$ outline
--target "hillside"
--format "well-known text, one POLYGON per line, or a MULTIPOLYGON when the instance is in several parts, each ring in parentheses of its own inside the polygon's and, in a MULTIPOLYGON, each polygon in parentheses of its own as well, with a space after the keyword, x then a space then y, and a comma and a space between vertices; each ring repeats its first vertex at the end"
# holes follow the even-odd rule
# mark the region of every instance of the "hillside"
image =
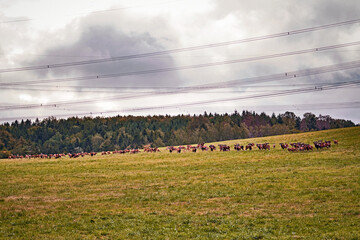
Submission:
POLYGON ((286 112, 277 116, 273 113, 270 117, 264 113, 259 114, 254 112, 244 111, 240 114, 236 111, 231 114, 207 114, 206 111, 203 115, 151 116, 122 116, 97 118, 86 117, 82 118, 74 117, 66 119, 58 119, 51 117, 33 122, 29 120, 19 122, 7 123, 0 125, 0 158, 6 158, 12 154, 16 155, 39 154, 50 154, 110 151, 131 148, 141 148, 146 145, 151 145, 155 147, 217 141, 222 141, 230 139, 243 139, 253 137, 279 135, 285 134, 356 126, 353 122, 340 119, 334 119, 327 115, 317 117, 311 113, 307 113, 301 118, 290 112, 286 112))
POLYGON ((276 148, 269 151, 238 151, 222 152, 218 151, 170 153, 163 148, 161 153, 147 153, 85 157, 74 159, 65 158, 57 159, 0 159, 0 239, 168 239, 206 239, 210 238, 233 239, 292 239, 296 238, 315 239, 360 239, 360 178, 360 148, 358 144, 360 133, 360 127, 348 128, 269 137, 226 141, 221 144, 276 143, 276 148), (300 142, 311 143, 317 140, 335 140, 339 140, 339 145, 334 145, 329 149, 290 153, 280 149, 279 142, 300 142))

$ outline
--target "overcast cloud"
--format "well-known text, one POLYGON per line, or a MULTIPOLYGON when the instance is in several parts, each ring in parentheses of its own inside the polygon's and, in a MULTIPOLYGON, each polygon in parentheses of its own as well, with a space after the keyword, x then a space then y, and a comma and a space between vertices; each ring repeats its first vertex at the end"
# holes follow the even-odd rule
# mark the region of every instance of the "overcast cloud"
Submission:
MULTIPOLYGON (((22 82, 48 79, 47 83, 12 86, 0 85, 0 123, 26 117, 42 117, 51 115, 63 117, 84 113, 103 116, 132 114, 137 115, 170 114, 199 114, 205 111, 220 113, 247 110, 264 111, 268 114, 292 111, 299 115, 309 111, 318 114, 328 114, 336 118, 346 118, 360 124, 360 115, 358 108, 340 107, 335 106, 329 109, 319 109, 322 103, 360 102, 359 87, 354 87, 271 98, 263 98, 194 105, 186 105, 195 102, 204 102, 218 99, 233 98, 296 88, 290 85, 324 83, 360 80, 360 72, 358 68, 350 70, 273 82, 242 86, 241 81, 229 88, 221 88, 212 90, 173 94, 147 94, 152 91, 169 91, 169 88, 201 85, 214 83, 220 87, 224 86, 226 81, 306 69, 359 60, 360 47, 356 46, 313 53, 263 60, 168 72, 89 80, 59 82, 52 79, 114 74, 177 67, 245 58, 360 41, 360 23, 284 37, 193 51, 127 60, 71 67, 22 72, 0 73, 0 83, 22 82), (1 110, 2 106, 36 104, 44 107, 7 110, 1 110), (95 101, 79 104, 72 103, 83 99, 95 101), (160 108, 166 105, 175 105, 171 108, 160 108), (44 106, 51 102, 53 106, 44 106), (304 108, 303 104, 312 104, 304 108), (276 87, 268 87, 272 83, 276 87), (108 98, 116 96, 116 100, 108 98)), ((15 1, 0 1, 0 69, 79 61, 154 52, 248 38, 345 21, 359 18, 360 6, 356 0, 338 1, 333 0, 305 1, 240 1, 236 0, 162 1, 117 1, 113 0, 95 1, 32 1, 19 0, 15 1)))

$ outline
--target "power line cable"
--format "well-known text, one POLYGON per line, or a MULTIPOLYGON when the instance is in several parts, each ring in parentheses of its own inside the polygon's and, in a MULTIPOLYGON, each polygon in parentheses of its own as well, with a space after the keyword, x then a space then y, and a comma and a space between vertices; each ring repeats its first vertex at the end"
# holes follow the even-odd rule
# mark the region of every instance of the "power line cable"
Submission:
POLYGON ((12 68, 0 69, 0 73, 12 72, 36 70, 65 67, 84 65, 109 62, 125 60, 154 56, 168 54, 204 49, 225 46, 243 43, 263 40, 282 37, 299 34, 331 28, 336 27, 352 24, 359 23, 360 19, 352 20, 330 24, 307 28, 290 31, 262 36, 230 41, 190 47, 168 50, 146 53, 115 57, 89 60, 72 62, 71 62, 33 66, 22 67, 12 68))
MULTIPOLYGON (((92 58, 96 57, 101 58, 105 56, 95 55, 76 55, 78 56, 72 55, 58 55, 50 54, 52 55, 46 54, 32 54, 26 53, 26 56, 48 57, 59 58, 92 58)), ((207 55, 203 54, 205 55, 176 55, 176 58, 225 58, 223 57, 215 57, 209 54, 207 55)), ((319 52, 322 53, 330 53, 349 52, 359 52, 360 50, 360 49, 347 49, 345 50, 330 50, 319 52)), ((169 56, 167 55, 160 55, 151 57, 149 58, 169 58, 169 56)), ((244 54, 238 55, 240 54, 234 54, 230 55, 225 55, 228 57, 237 57, 244 56, 244 54)), ((12 53, 14 54, 0 54, 0 56, 22 55, 20 53, 18 54, 12 53)))
MULTIPOLYGON (((87 86, 82 88, 86 88, 115 89, 147 89, 151 88, 156 89, 172 89, 175 91, 188 91, 200 89, 205 90, 212 89, 229 88, 229 87, 233 88, 237 86, 233 84, 237 84, 241 83, 241 86, 246 87, 250 87, 245 84, 249 84, 252 87, 260 87, 252 84, 274 81, 296 78, 307 76, 346 70, 352 69, 360 67, 360 60, 337 64, 330 65, 314 68, 306 69, 295 71, 290 71, 281 73, 262 76, 246 78, 227 81, 196 85, 181 87, 153 87, 155 86, 141 87, 136 86, 134 87, 95 87, 87 86)), ((283 86, 287 86, 284 84, 282 85, 267 85, 264 87, 269 87, 274 86, 278 87, 283 86)), ((321 86, 321 84, 328 84, 320 82, 315 84, 318 86, 321 86)), ((59 87, 57 86, 43 86, 46 87, 59 87)), ((300 84, 300 86, 308 85, 310 84, 300 84)), ((290 84, 289 86, 294 86, 294 84, 290 84)), ((314 85, 313 82, 310 86, 314 85)), ((78 86, 71 86, 74 87, 80 87, 78 86)), ((30 85, 29 87, 34 87, 30 85)))
MULTIPOLYGON (((27 90, 27 91, 46 92, 54 92, 73 93, 114 93, 114 90, 78 90, 74 89, 72 90, 54 89, 36 88, 32 89, 26 88, 3 87, 2 88, 1 90, 5 89, 8 90, 22 91, 27 90)), ((260 90, 239 90, 231 89, 230 87, 226 87, 225 89, 229 89, 229 91, 223 91, 207 89, 210 90, 212 94, 213 93, 233 93, 252 92, 264 92, 269 91, 268 89, 260 90)), ((199 89, 195 89, 188 92, 196 93, 200 93, 207 94, 210 92, 204 92, 203 90, 199 89)), ((146 90, 146 91, 137 90, 135 93, 142 93, 151 94, 155 92, 155 91, 146 90)), ((130 93, 126 91, 125 91, 122 93, 130 93)), ((132 94, 134 93, 133 91, 132 94)))
MULTIPOLYGON (((298 89, 286 90, 269 93, 254 95, 232 98, 227 98, 223 100, 220 99, 216 100, 197 102, 192 103, 189 105, 196 105, 204 103, 205 104, 216 102, 228 101, 233 100, 249 99, 267 97, 281 96, 291 94, 307 92, 327 90, 335 88, 340 88, 345 86, 349 86, 358 85, 360 81, 348 81, 346 82, 338 83, 334 83, 325 85, 320 88, 315 87, 310 87, 298 89)), ((68 105, 80 104, 97 102, 105 100, 110 100, 127 99, 136 97, 138 98, 139 96, 129 95, 128 96, 112 97, 100 99, 91 99, 76 101, 66 101, 54 103, 40 104, 19 105, 15 106, 4 106, 0 107, 0 111, 8 110, 23 109, 28 109, 48 107, 55 107, 59 106, 68 105)), ((164 92, 162 93, 156 93, 159 94, 169 94, 169 92, 164 92)), ((189 104, 184 103, 182 106, 188 106, 189 104)), ((144 95, 139 95, 144 98, 144 95)), ((177 94, 180 92, 176 92, 177 94)))
POLYGON ((291 56, 322 51, 324 50, 340 48, 358 45, 360 44, 360 41, 348 43, 327 46, 309 49, 280 53, 255 57, 238 59, 226 61, 207 63, 202 64, 190 65, 178 67, 173 67, 157 69, 139 71, 133 72, 128 72, 91 76, 74 77, 66 78, 50 79, 36 80, 16 82, 1 82, 0 86, 4 86, 23 85, 30 84, 47 83, 51 80, 51 83, 58 82, 80 81, 91 80, 96 80, 108 78, 122 77, 129 76, 149 74, 160 73, 175 71, 190 69, 194 69, 208 67, 223 65, 238 63, 253 61, 263 60, 282 57, 291 56))
MULTIPOLYGON (((117 89, 124 90, 157 90, 162 89, 183 90, 184 87, 177 86, 179 87, 171 86, 114 86, 110 87, 102 86, 90 86, 68 85, 64 86, 34 85, 30 85, 26 87, 19 86, 1 87, 0 91, 4 89, 9 90, 17 90, 40 91, 61 91, 68 92, 66 91, 83 92, 87 92, 88 89, 94 89, 90 92, 98 92, 99 89, 109 90, 105 92, 113 92, 119 90, 117 89)), ((242 87, 247 88, 274 88, 295 87, 293 88, 304 86, 320 86, 324 84, 328 84, 328 82, 318 82, 314 83, 280 84, 258 85, 241 85, 242 87)), ((235 86, 229 86, 220 86, 217 88, 226 89, 233 89, 235 86)), ((201 89, 203 87, 197 87, 193 86, 193 88, 197 88, 201 89)), ((221 84, 225 82, 218 82, 215 84, 221 84)))
MULTIPOLYGON (((59 106, 59 104, 74 104, 85 103, 108 100, 121 99, 131 99, 136 98, 147 97, 157 95, 172 94, 176 94, 190 92, 194 90, 209 90, 214 89, 225 88, 230 86, 234 87, 239 86, 246 84, 254 84, 266 82, 275 81, 298 78, 308 76, 326 73, 360 67, 360 61, 354 61, 338 64, 325 66, 314 68, 282 73, 242 79, 232 80, 220 83, 213 83, 197 85, 190 86, 170 91, 155 91, 151 93, 136 94, 113 96, 105 98, 97 98, 85 99, 74 101, 67 101, 52 103, 49 104, 49 106, 59 106)), ((31 107, 34 108, 38 108, 44 106, 41 104, 33 104, 31 105, 19 105, 3 106, 1 107, 10 109, 14 107, 21 108, 27 108, 31 107)))
MULTIPOLYGON (((119 112, 133 112, 149 110, 165 109, 182 107, 200 105, 204 105, 212 103, 216 103, 232 101, 236 101, 250 99, 255 99, 281 96, 306 93, 317 91, 320 91, 319 89, 309 88, 304 88, 293 91, 294 90, 287 91, 275 92, 270 94, 256 95, 249 96, 245 97, 232 98, 212 100, 194 102, 190 103, 177 104, 147 107, 129 108, 120 110, 116 110, 96 112, 92 112, 72 113, 72 117, 76 116, 80 116, 110 114, 119 114, 119 112)), ((334 84, 324 87, 321 91, 325 91, 330 90, 342 88, 360 84, 360 81, 354 81, 347 84, 338 85, 334 84)), ((5 121, 17 119, 21 119, 45 118, 50 116, 28 116, 24 117, 18 117, 4 118, 0 118, 0 121, 5 121)), ((350 102, 348 108, 360 108, 360 102, 350 102)), ((333 104, 334 109, 344 108, 347 106, 341 105, 337 105, 338 103, 333 104)), ((58 115, 54 115, 51 117, 69 117, 69 114, 59 114, 58 115)), ((321 103, 315 103, 314 106, 315 108, 320 109, 323 104, 321 103)), ((331 106, 327 106, 326 110, 327 109, 331 109, 331 106)), ((324 104, 329 104, 328 102, 324 104)))
MULTIPOLYGON (((74 90, 51 89, 39 88, 40 89, 16 88, 3 87, 1 90, 10 90, 21 91, 28 90, 26 91, 47 92, 53 92, 74 93, 114 93, 114 90, 101 90, 103 91, 95 90, 78 90, 72 89, 74 90)), ((205 94, 214 93, 218 94, 221 93, 226 93, 230 94, 233 93, 254 92, 268 92, 269 90, 270 89, 256 90, 236 90, 231 87, 227 86, 229 87, 225 87, 222 89, 230 89, 227 91, 221 91, 209 89, 202 90, 200 89, 189 90, 188 92, 193 93, 205 94), (207 90, 208 90, 212 92, 205 91, 207 90)), ((272 86, 267 85, 267 87, 265 86, 243 86, 241 87, 250 88, 258 87, 261 88, 271 88, 272 86)), ((149 91, 138 91, 134 93, 142 93, 151 94, 155 93, 155 91, 151 91, 147 90, 149 91)), ((305 84, 302 86, 307 86, 320 87, 323 85, 321 84, 305 84)), ((278 86, 278 88, 285 87, 293 87, 290 85, 286 85, 282 86, 278 86)), ((300 85, 298 86, 293 86, 294 88, 299 87, 300 87, 300 85)), ((122 93, 130 93, 126 91, 122 93)), ((188 93, 183 91, 180 93, 188 93)), ((271 90, 275 90, 277 89, 273 89, 271 90)), ((0 106, 2 105, 4 104, 0 104, 0 106)), ((178 89, 181 90, 181 88, 178 89)), ((8 105, 10 104, 5 104, 8 105)))
MULTIPOLYGON (((286 110, 293 109, 299 110, 310 109, 332 109, 349 108, 360 107, 360 102, 351 102, 333 103, 325 102, 327 103, 317 102, 315 103, 317 104, 311 103, 313 104, 284 104, 268 105, 270 104, 264 105, 251 105, 253 106, 245 105, 241 105, 242 110, 243 109, 257 109, 261 108, 262 109, 271 108, 272 111, 276 108, 280 109, 282 108, 286 110)), ((72 112, 80 110, 72 110, 68 108, 58 108, 56 109, 50 109, 53 110, 62 110, 72 112)), ((234 107, 234 103, 230 105, 222 104, 222 106, 229 106, 234 107)), ((180 109, 180 106, 175 108, 180 109)))

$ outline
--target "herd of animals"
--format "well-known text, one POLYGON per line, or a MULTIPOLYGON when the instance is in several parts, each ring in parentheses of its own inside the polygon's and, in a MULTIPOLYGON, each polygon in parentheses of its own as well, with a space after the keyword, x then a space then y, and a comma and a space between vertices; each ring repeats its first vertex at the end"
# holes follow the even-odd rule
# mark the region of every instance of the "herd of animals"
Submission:
MULTIPOLYGON (((284 150, 288 150, 290 152, 306 151, 310 151, 314 150, 314 146, 317 150, 325 148, 327 149, 331 147, 331 141, 321 141, 315 141, 313 146, 309 144, 299 142, 297 143, 280 143, 280 147, 284 150)), ((94 156, 98 154, 96 152, 81 152, 83 153, 54 154, 50 154, 22 155, 11 155, 7 158, 11 159, 34 158, 46 158, 50 159, 53 158, 57 159, 63 157, 75 158, 87 156, 94 156)), ((196 152, 201 150, 202 151, 214 151, 218 148, 214 145, 205 146, 205 143, 201 143, 196 146, 191 145, 175 147, 173 146, 169 146, 166 148, 170 153, 175 152, 180 153, 186 151, 196 152)), ((260 150, 269 150, 277 145, 268 143, 257 144, 253 143, 250 143, 246 145, 235 144, 233 148, 237 151, 251 151, 252 149, 257 147, 260 150)), ((124 154, 128 153, 133 154, 139 153, 141 151, 138 149, 125 149, 127 150, 105 151, 98 153, 102 155, 115 154, 124 154)), ((148 153, 161 152, 158 148, 145 147, 143 151, 148 153)), ((230 151, 230 146, 223 144, 218 144, 219 151, 230 151)), ((339 143, 337 139, 332 141, 336 145, 339 143)))

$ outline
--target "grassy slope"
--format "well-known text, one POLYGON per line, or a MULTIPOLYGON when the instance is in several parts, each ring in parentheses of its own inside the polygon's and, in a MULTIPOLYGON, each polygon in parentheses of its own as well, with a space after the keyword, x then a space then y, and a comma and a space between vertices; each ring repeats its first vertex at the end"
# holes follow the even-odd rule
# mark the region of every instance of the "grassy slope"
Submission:
POLYGON ((321 139, 338 139, 340 144, 328 150, 300 153, 291 153, 277 149, 265 152, 256 150, 251 152, 224 152, 172 153, 164 152, 152 154, 98 156, 78 159, 42 160, 0 160, 0 238, 39 239, 159 239, 193 238, 258 239, 264 238, 285 239, 303 238, 310 239, 360 239, 360 233, 360 149, 359 145, 360 127, 352 128, 226 142, 229 144, 255 142, 268 142, 272 143, 300 141, 308 143, 321 139))

